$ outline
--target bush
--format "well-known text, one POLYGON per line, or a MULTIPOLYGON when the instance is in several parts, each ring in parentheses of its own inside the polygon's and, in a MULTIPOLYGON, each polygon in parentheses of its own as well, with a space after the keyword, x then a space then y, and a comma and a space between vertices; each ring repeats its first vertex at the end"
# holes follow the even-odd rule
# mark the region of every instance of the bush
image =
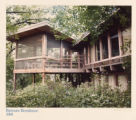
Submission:
POLYGON ((31 85, 27 87, 23 90, 17 90, 16 94, 11 93, 7 93, 7 99, 6 104, 7 102, 7 107, 130 107, 131 105, 131 98, 130 93, 129 91, 121 92, 119 89, 113 90, 107 86, 102 87, 98 87, 97 89, 90 85, 90 83, 86 83, 82 84, 76 88, 73 88, 71 84, 67 82, 61 81, 63 82, 59 82, 47 81, 46 85, 37 84, 34 88, 32 85, 31 85))

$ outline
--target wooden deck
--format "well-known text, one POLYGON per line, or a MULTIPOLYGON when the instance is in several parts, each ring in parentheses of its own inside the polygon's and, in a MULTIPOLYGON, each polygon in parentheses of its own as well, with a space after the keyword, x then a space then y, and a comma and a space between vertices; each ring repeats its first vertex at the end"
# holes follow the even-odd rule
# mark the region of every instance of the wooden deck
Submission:
POLYGON ((62 56, 64 57, 60 59, 54 58, 52 58, 48 56, 42 57, 35 57, 27 58, 17 59, 15 60, 15 64, 14 73, 80 73, 84 72, 83 69, 81 69, 83 66, 83 58, 81 55, 75 58, 70 57, 72 56, 62 56))
POLYGON ((84 73, 88 71, 89 70, 95 71, 94 69, 100 68, 99 69, 110 66, 110 67, 112 71, 112 66, 122 64, 124 62, 123 59, 131 55, 124 55, 126 56, 121 56, 113 57, 109 59, 105 59, 100 61, 97 61, 93 63, 85 64, 84 66, 84 61, 81 57, 77 57, 77 59, 73 61, 72 60, 71 58, 67 57, 66 57, 63 59, 55 59, 47 57, 42 58, 42 57, 27 58, 17 59, 15 62, 15 66, 14 73, 51 73, 49 74, 58 73, 84 73), (82 59, 79 59, 80 58, 82 59))
POLYGON ((129 56, 131 55, 126 55, 122 56, 113 57, 110 59, 106 59, 99 61, 97 61, 93 63, 87 64, 85 65, 85 69, 89 69, 93 71, 96 71, 94 69, 100 68, 99 69, 106 67, 110 67, 111 72, 112 71, 112 67, 116 66, 114 65, 119 65, 124 63, 124 58, 128 57, 129 56))

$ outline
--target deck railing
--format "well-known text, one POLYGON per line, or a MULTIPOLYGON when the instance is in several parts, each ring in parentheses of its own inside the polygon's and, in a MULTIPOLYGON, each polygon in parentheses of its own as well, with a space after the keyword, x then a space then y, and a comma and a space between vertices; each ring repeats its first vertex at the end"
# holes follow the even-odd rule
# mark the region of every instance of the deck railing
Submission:
POLYGON ((49 56, 41 57, 34 57, 28 58, 16 59, 15 62, 15 70, 28 70, 26 69, 30 70, 35 69, 46 70, 46 68, 57 69, 55 68, 60 69, 62 68, 67 69, 80 69, 84 68, 85 69, 89 69, 101 67, 105 67, 107 66, 121 64, 123 63, 123 59, 128 56, 129 56, 131 55, 119 56, 113 57, 109 59, 105 59, 100 61, 96 61, 92 63, 85 64, 85 59, 84 55, 79 55, 75 57, 72 57, 68 55, 69 56, 63 56, 63 57, 59 59, 50 57, 49 56))
POLYGON ((88 64, 85 65, 85 68, 89 69, 93 68, 104 67, 112 65, 116 65, 121 64, 124 62, 124 58, 126 58, 130 56, 131 55, 122 55, 124 56, 119 56, 113 57, 109 59, 108 57, 108 59, 104 59, 99 61, 96 61, 92 63, 88 64))
POLYGON ((69 55, 65 56, 63 56, 63 57, 59 59, 47 56, 43 57, 34 57, 28 58, 16 59, 15 62, 15 69, 40 69, 44 68, 42 69, 47 68, 79 68, 83 67, 84 58, 83 55, 81 55, 74 57, 74 58, 69 55))

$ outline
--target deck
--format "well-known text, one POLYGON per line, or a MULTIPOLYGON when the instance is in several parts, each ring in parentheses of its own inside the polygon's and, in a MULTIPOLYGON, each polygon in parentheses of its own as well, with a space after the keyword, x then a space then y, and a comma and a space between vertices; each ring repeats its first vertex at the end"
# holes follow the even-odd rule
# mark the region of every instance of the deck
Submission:
POLYGON ((69 57, 71 56, 63 56, 63 58, 59 59, 48 57, 49 56, 43 57, 35 57, 27 58, 17 59, 15 60, 15 64, 14 73, 83 73, 88 71, 89 70, 95 72, 96 69, 100 69, 98 70, 102 71, 102 68, 109 67, 112 72, 114 66, 122 64, 124 59, 125 58, 131 55, 117 56, 109 59, 105 59, 100 61, 96 61, 92 63, 87 64, 86 65, 84 61, 84 57, 85 56, 81 55, 74 58, 69 57))
POLYGON ((113 71, 116 65, 120 65, 124 63, 124 59, 132 55, 122 55, 124 56, 119 56, 113 57, 109 59, 110 58, 99 61, 97 61, 93 63, 87 64, 85 65, 85 69, 92 70, 93 72, 97 69, 99 69, 99 71, 104 71, 101 69, 108 67, 109 67, 111 71, 113 71))
POLYGON ((83 62, 83 57, 84 56, 80 55, 78 56, 74 58, 73 58, 70 56, 63 56, 63 57, 58 59, 56 58, 52 58, 47 56, 43 57, 37 57, 25 58, 17 59, 15 60, 15 64, 14 73, 44 73, 42 72, 47 73, 81 73, 85 72, 80 68, 83 68, 84 60, 83 62))

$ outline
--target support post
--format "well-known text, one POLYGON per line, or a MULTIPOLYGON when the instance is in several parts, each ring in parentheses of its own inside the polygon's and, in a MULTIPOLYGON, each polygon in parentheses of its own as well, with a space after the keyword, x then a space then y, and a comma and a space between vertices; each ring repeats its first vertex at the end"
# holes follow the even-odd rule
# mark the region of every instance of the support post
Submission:
POLYGON ((119 27, 118 30, 118 36, 119 48, 119 55, 122 56, 123 54, 122 45, 123 47, 123 41, 121 31, 119 27))
POLYGON ((94 43, 92 50, 93 50, 93 59, 92 63, 93 63, 97 60, 95 60, 96 56, 96 47, 94 43))
POLYGON ((88 65, 90 62, 90 43, 88 46, 88 65))
MULTIPOLYGON (((16 40, 15 44, 16 48, 15 50, 14 63, 14 71, 16 68, 16 64, 17 54, 18 46, 18 42, 16 40)), ((13 72, 13 92, 16 92, 16 73, 13 72)))
POLYGON ((78 67, 80 70, 80 55, 78 51, 78 67))
POLYGON ((31 74, 33 75, 32 78, 33 82, 32 80, 33 83, 33 86, 35 86, 35 81, 36 83, 35 77, 35 73, 31 74))
POLYGON ((46 59, 47 45, 47 35, 43 34, 42 43, 42 50, 43 64, 43 68, 42 79, 42 83, 44 86, 45 82, 45 74, 44 73, 45 69, 46 59))
POLYGON ((86 48, 84 46, 84 63, 86 66, 86 48))
POLYGON ((42 51, 43 63, 43 71, 45 71, 45 64, 46 60, 45 60, 47 49, 47 37, 44 33, 43 35, 42 42, 42 51))
POLYGON ((116 70, 114 66, 112 65, 110 65, 110 69, 111 71, 115 71, 116 70))
POLYGON ((100 47, 100 62, 103 58, 102 55, 103 55, 102 44, 102 39, 99 39, 100 47))
POLYGON ((16 75, 17 74, 13 73, 13 92, 16 92, 16 75))
POLYGON ((118 74, 116 72, 115 77, 116 87, 120 86, 119 85, 118 78, 118 74))
POLYGON ((42 83, 44 86, 45 82, 45 73, 42 73, 42 83))
POLYGON ((62 58, 63 54, 62 51, 63 53, 62 49, 63 51, 62 40, 60 40, 60 45, 61 43, 60 48, 60 68, 62 68, 63 63, 62 58))
POLYGON ((69 51, 70 57, 70 68, 72 68, 72 51, 71 50, 69 51))
POLYGON ((112 53, 111 48, 111 43, 110 36, 109 32, 107 36, 108 40, 108 58, 111 59, 111 51, 112 53))
POLYGON ((44 33, 43 35, 42 40, 42 56, 45 57, 46 56, 47 48, 47 37, 44 33))

